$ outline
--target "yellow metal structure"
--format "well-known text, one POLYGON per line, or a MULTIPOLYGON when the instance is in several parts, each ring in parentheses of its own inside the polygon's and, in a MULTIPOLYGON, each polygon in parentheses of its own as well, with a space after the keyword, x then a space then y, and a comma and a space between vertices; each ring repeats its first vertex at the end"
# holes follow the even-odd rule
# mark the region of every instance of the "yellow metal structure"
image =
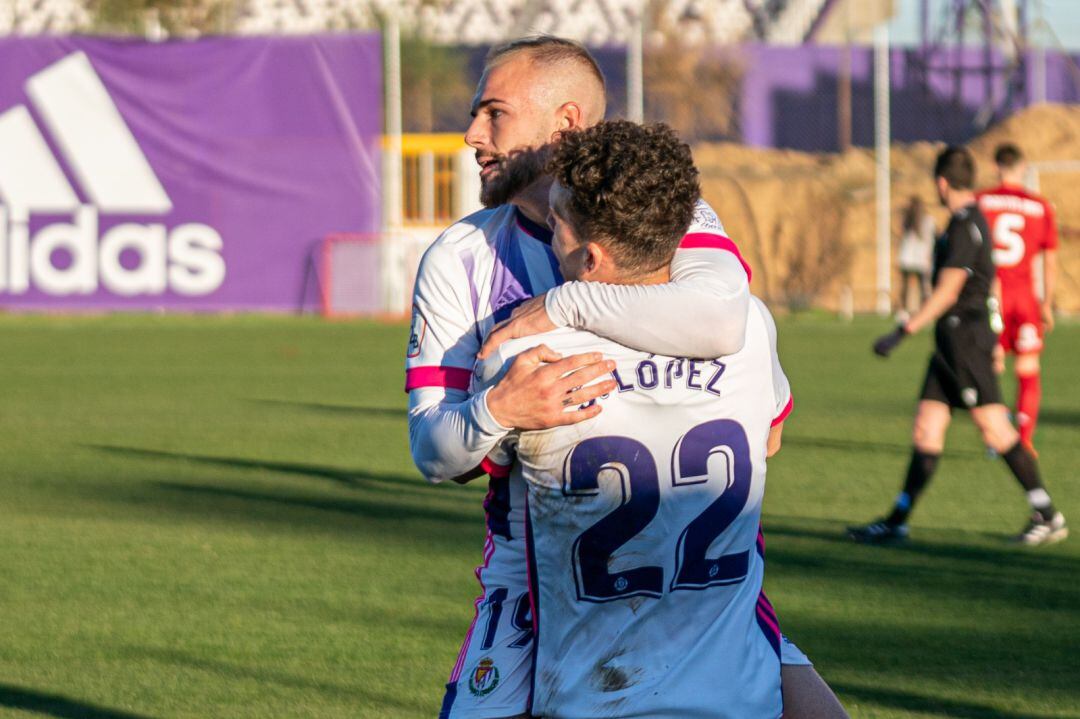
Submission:
MULTIPOLYGON (((454 133, 406 134, 402 136, 402 164, 403 170, 402 215, 405 226, 447 226, 459 218, 464 212, 458 205, 460 178, 458 174, 462 154, 471 152, 465 143, 462 135, 454 133)), ((383 148, 389 147, 388 139, 383 137, 383 148)))

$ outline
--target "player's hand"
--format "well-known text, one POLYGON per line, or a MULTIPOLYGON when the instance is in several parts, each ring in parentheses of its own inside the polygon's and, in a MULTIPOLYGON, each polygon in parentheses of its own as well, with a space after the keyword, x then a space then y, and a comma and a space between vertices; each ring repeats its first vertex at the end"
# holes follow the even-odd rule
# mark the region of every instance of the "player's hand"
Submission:
POLYGON ((873 345, 873 352, 879 356, 887 358, 904 339, 908 334, 903 325, 898 325, 893 331, 878 338, 873 345))
POLYGON ((565 411, 570 407, 577 407, 615 390, 616 384, 612 378, 586 387, 589 382, 611 372, 615 367, 615 363, 604 359, 600 353, 585 353, 564 358, 544 344, 519 354, 502 380, 491 389, 487 396, 487 406, 494 419, 503 426, 523 430, 536 430, 577 423, 597 416, 602 408, 596 403, 584 408, 565 411))
POLYGON ((1005 370, 1005 348, 999 343, 995 343, 992 353, 992 364, 994 373, 999 375, 1003 374, 1005 370))
POLYGON ((496 326, 486 339, 478 354, 478 359, 485 359, 503 343, 511 339, 535 335, 556 329, 556 325, 551 321, 547 313, 545 303, 546 293, 530 299, 518 306, 512 313, 510 319, 503 322, 496 326))
POLYGON ((1047 302, 1041 304, 1041 313, 1045 332, 1048 333, 1054 329, 1055 323, 1053 308, 1051 303, 1047 302))

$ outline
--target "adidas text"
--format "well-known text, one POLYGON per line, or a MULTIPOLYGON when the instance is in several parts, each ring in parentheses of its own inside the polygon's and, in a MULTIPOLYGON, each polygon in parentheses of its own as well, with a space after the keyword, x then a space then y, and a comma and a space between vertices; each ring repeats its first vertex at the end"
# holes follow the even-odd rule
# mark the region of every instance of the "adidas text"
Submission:
POLYGON ((158 295, 168 290, 183 296, 203 296, 218 290, 225 278, 225 263, 221 254, 222 238, 214 228, 200 223, 185 223, 169 229, 162 223, 123 223, 110 228, 99 236, 97 208, 83 204, 73 214, 72 222, 49 223, 32 234, 26 216, 16 218, 5 206, 0 206, 0 292, 23 294, 32 287, 48 295, 57 296, 95 293, 101 284, 110 292, 123 296, 158 295), (66 253, 68 259, 61 268, 54 264, 54 254, 66 253), (137 254, 137 264, 121 261, 137 254))

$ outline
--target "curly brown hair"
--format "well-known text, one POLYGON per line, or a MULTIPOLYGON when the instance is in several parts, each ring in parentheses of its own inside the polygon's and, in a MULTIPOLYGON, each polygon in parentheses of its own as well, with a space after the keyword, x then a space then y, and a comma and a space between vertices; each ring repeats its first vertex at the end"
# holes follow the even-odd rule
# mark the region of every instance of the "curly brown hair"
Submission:
POLYGON ((662 123, 644 125, 622 120, 602 122, 587 129, 566 132, 560 137, 548 166, 548 172, 568 193, 565 209, 566 218, 582 241, 598 242, 610 251, 619 269, 636 274, 654 271, 668 264, 691 222, 700 193, 698 175, 689 146, 682 142, 670 127, 662 123))

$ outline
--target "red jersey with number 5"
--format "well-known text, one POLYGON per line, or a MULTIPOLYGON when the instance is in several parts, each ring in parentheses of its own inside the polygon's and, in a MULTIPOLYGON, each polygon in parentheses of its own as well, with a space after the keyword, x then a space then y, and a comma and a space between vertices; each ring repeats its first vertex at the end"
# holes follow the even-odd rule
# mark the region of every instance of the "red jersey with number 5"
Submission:
POLYGON ((1003 185, 978 193, 978 206, 987 219, 993 242, 993 257, 1004 298, 1035 295, 1032 267, 1033 257, 1045 250, 1055 250, 1059 246, 1053 207, 1044 199, 1019 187, 1003 185))

